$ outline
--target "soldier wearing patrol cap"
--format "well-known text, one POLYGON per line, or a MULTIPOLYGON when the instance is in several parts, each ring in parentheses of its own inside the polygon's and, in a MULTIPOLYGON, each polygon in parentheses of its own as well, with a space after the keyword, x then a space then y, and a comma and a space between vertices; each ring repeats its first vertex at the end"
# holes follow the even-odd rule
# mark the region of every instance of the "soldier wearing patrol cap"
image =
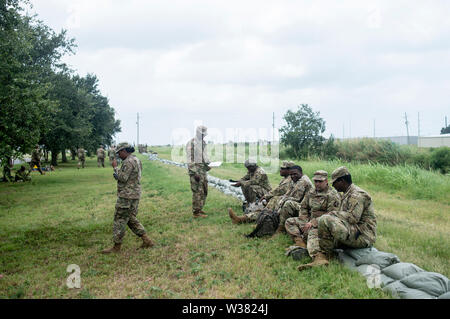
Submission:
POLYGON ((285 225, 286 231, 292 238, 297 246, 306 249, 311 257, 314 257, 320 250, 318 238, 318 224, 317 219, 321 216, 332 211, 338 210, 340 205, 340 197, 337 191, 328 186, 328 173, 323 170, 319 170, 314 173, 313 182, 314 180, 314 187, 305 196, 300 205, 299 217, 292 217, 287 219, 285 225))
POLYGON ((352 183, 352 178, 350 173, 346 167, 342 166, 333 171, 332 176, 332 185, 338 192, 342 192, 340 208, 322 216, 318 220, 318 234, 320 250, 315 256, 312 263, 298 266, 298 270, 302 270, 317 266, 329 265, 328 259, 332 254, 334 248, 362 248, 371 247, 374 243, 376 239, 376 218, 371 197, 367 192, 352 183))
POLYGON ((146 248, 151 247, 155 244, 147 235, 145 229, 136 217, 138 213, 138 208, 141 192, 141 181, 142 163, 136 156, 132 154, 136 149, 127 143, 120 143, 117 147, 116 152, 123 161, 119 171, 116 160, 111 163, 114 169, 113 177, 117 180, 117 200, 115 210, 113 229, 113 235, 114 247, 103 250, 102 253, 108 253, 120 251, 123 238, 124 237, 127 225, 137 236, 141 237, 143 242, 140 248, 146 248))
POLYGON ((190 179, 191 189, 193 194, 192 199, 192 210, 194 218, 203 217, 207 217, 206 213, 202 210, 205 204, 208 192, 207 172, 212 168, 209 167, 210 161, 207 155, 206 143, 203 138, 207 135, 207 127, 201 125, 196 128, 196 136, 189 141, 186 146, 187 161, 188 167, 188 172, 190 179))
POLYGON ((258 166, 256 161, 252 159, 247 159, 244 164, 248 171, 246 175, 231 186, 236 187, 241 187, 243 193, 246 201, 247 205, 257 201, 271 191, 271 187, 269 183, 268 176, 262 168, 258 166))
POLYGON ((293 182, 290 176, 290 168, 296 164, 290 161, 284 161, 280 169, 280 174, 283 178, 280 183, 278 187, 272 190, 261 197, 260 200, 261 205, 255 205, 253 209, 248 208, 243 216, 237 216, 231 208, 228 209, 229 215, 232 220, 234 224, 256 221, 257 217, 262 210, 264 202, 265 207, 271 210, 278 209, 278 203, 281 198, 292 186, 293 182))

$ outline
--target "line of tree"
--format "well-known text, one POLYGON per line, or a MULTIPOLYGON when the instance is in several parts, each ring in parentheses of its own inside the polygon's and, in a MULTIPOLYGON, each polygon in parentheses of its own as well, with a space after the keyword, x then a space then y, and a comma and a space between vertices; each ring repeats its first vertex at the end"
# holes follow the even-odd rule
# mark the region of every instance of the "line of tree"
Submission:
POLYGON ((73 54, 76 47, 74 39, 68 38, 65 30, 57 33, 34 16, 24 15, 24 7, 32 8, 28 0, 0 0, 0 159, 3 164, 11 157, 17 158, 29 153, 37 143, 52 154, 52 164, 57 165, 57 155, 62 152, 62 160, 66 161, 66 150, 70 150, 74 158, 76 147, 83 147, 92 153, 100 144, 110 145, 115 134, 120 131, 120 120, 115 119, 114 110, 109 104, 108 99, 100 93, 98 86, 98 78, 92 74, 81 77, 62 62, 62 57, 67 54, 73 54))

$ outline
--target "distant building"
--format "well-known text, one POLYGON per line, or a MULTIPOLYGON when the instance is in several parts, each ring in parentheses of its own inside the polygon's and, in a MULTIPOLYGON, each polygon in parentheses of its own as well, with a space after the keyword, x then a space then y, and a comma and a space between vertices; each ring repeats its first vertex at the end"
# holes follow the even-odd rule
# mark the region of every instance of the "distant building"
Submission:
POLYGON ((444 146, 450 147, 450 134, 441 134, 443 135, 427 136, 420 136, 418 140, 418 147, 435 147, 433 148, 444 146))
MULTIPOLYGON (((376 138, 370 137, 363 137, 366 139, 387 140, 400 145, 413 145, 417 146, 418 144, 418 136, 395 136, 391 137, 374 137, 376 138)), ((340 141, 347 140, 358 140, 363 138, 347 138, 343 139, 337 138, 337 140, 342 140, 340 141)))

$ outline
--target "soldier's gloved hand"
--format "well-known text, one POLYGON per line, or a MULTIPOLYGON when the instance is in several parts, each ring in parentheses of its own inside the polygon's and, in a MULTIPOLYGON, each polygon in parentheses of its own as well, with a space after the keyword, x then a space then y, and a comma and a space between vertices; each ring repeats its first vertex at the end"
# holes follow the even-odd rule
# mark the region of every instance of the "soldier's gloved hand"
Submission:
POLYGON ((113 176, 117 181, 118 177, 118 174, 114 172, 113 175, 113 176))

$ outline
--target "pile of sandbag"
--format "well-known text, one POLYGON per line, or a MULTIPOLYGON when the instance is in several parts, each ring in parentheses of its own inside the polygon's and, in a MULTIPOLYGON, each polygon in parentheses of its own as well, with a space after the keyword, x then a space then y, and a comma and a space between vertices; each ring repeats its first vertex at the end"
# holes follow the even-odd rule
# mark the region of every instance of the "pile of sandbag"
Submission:
POLYGON ((397 256, 391 253, 382 252, 372 247, 373 248, 337 250, 340 261, 350 268, 358 271, 368 279, 369 288, 380 288, 390 293, 396 298, 409 299, 450 299, 450 284, 449 279, 441 274, 433 272, 428 272, 413 264, 401 262, 397 256))

